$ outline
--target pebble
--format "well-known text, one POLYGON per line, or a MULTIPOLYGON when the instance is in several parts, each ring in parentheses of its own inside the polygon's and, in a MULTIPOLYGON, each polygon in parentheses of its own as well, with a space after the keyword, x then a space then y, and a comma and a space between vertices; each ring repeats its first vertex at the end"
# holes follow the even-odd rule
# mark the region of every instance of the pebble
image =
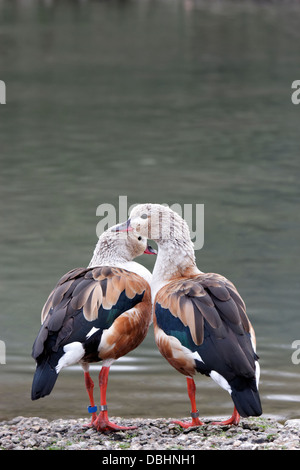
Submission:
POLYGON ((11 420, 0 422, 0 450, 145 450, 268 450, 300 450, 300 419, 289 419, 283 424, 269 418, 254 418, 242 419, 238 426, 214 426, 206 422, 203 426, 190 428, 185 430, 171 422, 171 419, 148 419, 140 418, 130 419, 112 418, 112 420, 122 425, 137 425, 137 430, 119 431, 108 434, 101 434, 94 429, 84 426, 89 421, 82 419, 61 419, 50 421, 36 417, 26 417, 18 416, 11 420))

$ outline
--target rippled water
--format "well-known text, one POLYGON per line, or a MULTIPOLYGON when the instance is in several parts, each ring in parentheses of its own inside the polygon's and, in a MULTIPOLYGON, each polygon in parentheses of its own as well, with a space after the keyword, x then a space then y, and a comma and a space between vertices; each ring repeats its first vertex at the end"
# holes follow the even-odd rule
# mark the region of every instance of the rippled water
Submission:
MULTIPOLYGON (((199 269, 222 273, 236 284, 247 305, 249 315, 256 329, 261 368, 261 393, 264 413, 280 418, 299 417, 300 366, 292 363, 292 341, 300 339, 299 318, 299 192, 300 108, 291 103, 291 82, 299 78, 299 6, 287 3, 278 5, 260 2, 174 1, 73 2, 69 1, 2 1, 0 5, 0 79, 6 82, 8 104, 0 106, 0 206, 1 228, 0 339, 5 341, 7 350, 6 365, 0 364, 0 418, 5 419, 19 414, 51 417, 86 416, 87 397, 80 368, 74 367, 62 372, 51 396, 35 402, 29 400, 34 364, 29 354, 39 327, 40 312, 46 298, 59 277, 71 268, 88 264, 96 242, 97 206, 103 202, 118 206, 118 195, 128 195, 128 206, 136 202, 197 203, 205 206, 205 239, 203 249, 196 252, 199 269)), ((169 366, 156 350, 152 329, 142 346, 112 366, 109 382, 108 401, 111 414, 122 416, 188 416, 190 407, 185 387, 185 379, 169 366)), ((198 376, 197 385, 198 406, 201 416, 229 415, 232 410, 231 398, 207 378, 198 376)), ((140 261, 152 270, 154 259, 145 256, 140 261)), ((96 382, 99 368, 95 366, 92 373, 96 382)))

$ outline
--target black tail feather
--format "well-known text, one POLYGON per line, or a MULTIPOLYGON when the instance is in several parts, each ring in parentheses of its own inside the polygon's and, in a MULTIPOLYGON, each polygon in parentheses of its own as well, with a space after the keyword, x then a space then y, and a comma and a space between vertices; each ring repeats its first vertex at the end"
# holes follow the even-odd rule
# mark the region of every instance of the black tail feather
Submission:
POLYGON ((255 416, 259 416, 262 414, 262 410, 260 398, 255 379, 236 378, 233 382, 230 383, 232 390, 231 396, 238 412, 242 417, 255 416))
POLYGON ((60 358, 63 354, 63 350, 62 350, 50 356, 39 358, 33 380, 31 394, 31 399, 36 400, 40 398, 50 394, 56 382, 58 375, 55 368, 60 358))

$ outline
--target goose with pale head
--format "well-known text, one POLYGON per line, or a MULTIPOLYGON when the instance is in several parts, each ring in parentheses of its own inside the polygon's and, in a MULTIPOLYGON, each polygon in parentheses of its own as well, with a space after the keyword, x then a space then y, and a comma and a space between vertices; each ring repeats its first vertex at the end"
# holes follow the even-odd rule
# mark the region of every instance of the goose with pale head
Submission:
POLYGON ((256 340, 254 330, 247 316, 245 304, 233 283, 220 274, 203 272, 197 267, 193 245, 190 236, 189 228, 185 220, 169 208, 158 204, 142 204, 133 208, 128 221, 118 227, 118 230, 126 230, 154 240, 158 246, 158 253, 152 276, 151 288, 154 314, 153 319, 156 344, 161 353, 174 368, 186 376, 188 392, 191 404, 191 422, 175 421, 185 428, 202 425, 196 405, 196 390, 194 377, 197 372, 209 376, 231 395, 234 405, 234 410, 230 419, 212 424, 239 424, 240 417, 259 416, 262 412, 258 389, 259 375, 258 357, 256 353, 256 340))
POLYGON ((61 278, 50 294, 43 308, 41 316, 42 324, 33 346, 32 354, 37 364, 33 380, 31 396, 35 400, 50 394, 62 369, 78 362, 84 370, 85 384, 90 400, 88 409, 92 416, 91 424, 99 431, 115 431, 121 429, 132 429, 132 427, 123 427, 109 421, 106 400, 106 394, 109 370, 113 362, 136 348, 145 338, 152 319, 152 309, 150 285, 151 281, 151 274, 144 266, 132 260, 143 253, 155 254, 154 250, 147 244, 147 239, 140 234, 133 233, 123 234, 110 229, 100 236, 88 268, 77 268, 70 271, 61 278), (102 360, 102 367, 99 375, 100 397, 100 411, 98 416, 93 394, 94 384, 89 373, 89 364, 102 360))

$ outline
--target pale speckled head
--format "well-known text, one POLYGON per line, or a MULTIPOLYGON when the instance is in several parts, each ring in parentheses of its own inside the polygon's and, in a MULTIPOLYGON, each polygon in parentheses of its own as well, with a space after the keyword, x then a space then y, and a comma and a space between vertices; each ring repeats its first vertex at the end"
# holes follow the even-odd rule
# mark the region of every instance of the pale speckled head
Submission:
POLYGON ((129 220, 120 226, 119 224, 119 230, 130 231, 127 233, 136 233, 153 240, 161 242, 171 240, 190 240, 190 233, 187 223, 175 212, 166 206, 158 204, 141 204, 134 207, 131 212, 129 220))
POLYGON ((90 266, 99 265, 99 263, 123 261, 130 261, 139 256, 145 253, 148 254, 156 254, 156 252, 151 246, 147 244, 147 238, 134 231, 129 231, 126 233, 116 230, 118 226, 114 226, 105 231, 100 237, 96 246, 93 257, 90 263, 90 266))

